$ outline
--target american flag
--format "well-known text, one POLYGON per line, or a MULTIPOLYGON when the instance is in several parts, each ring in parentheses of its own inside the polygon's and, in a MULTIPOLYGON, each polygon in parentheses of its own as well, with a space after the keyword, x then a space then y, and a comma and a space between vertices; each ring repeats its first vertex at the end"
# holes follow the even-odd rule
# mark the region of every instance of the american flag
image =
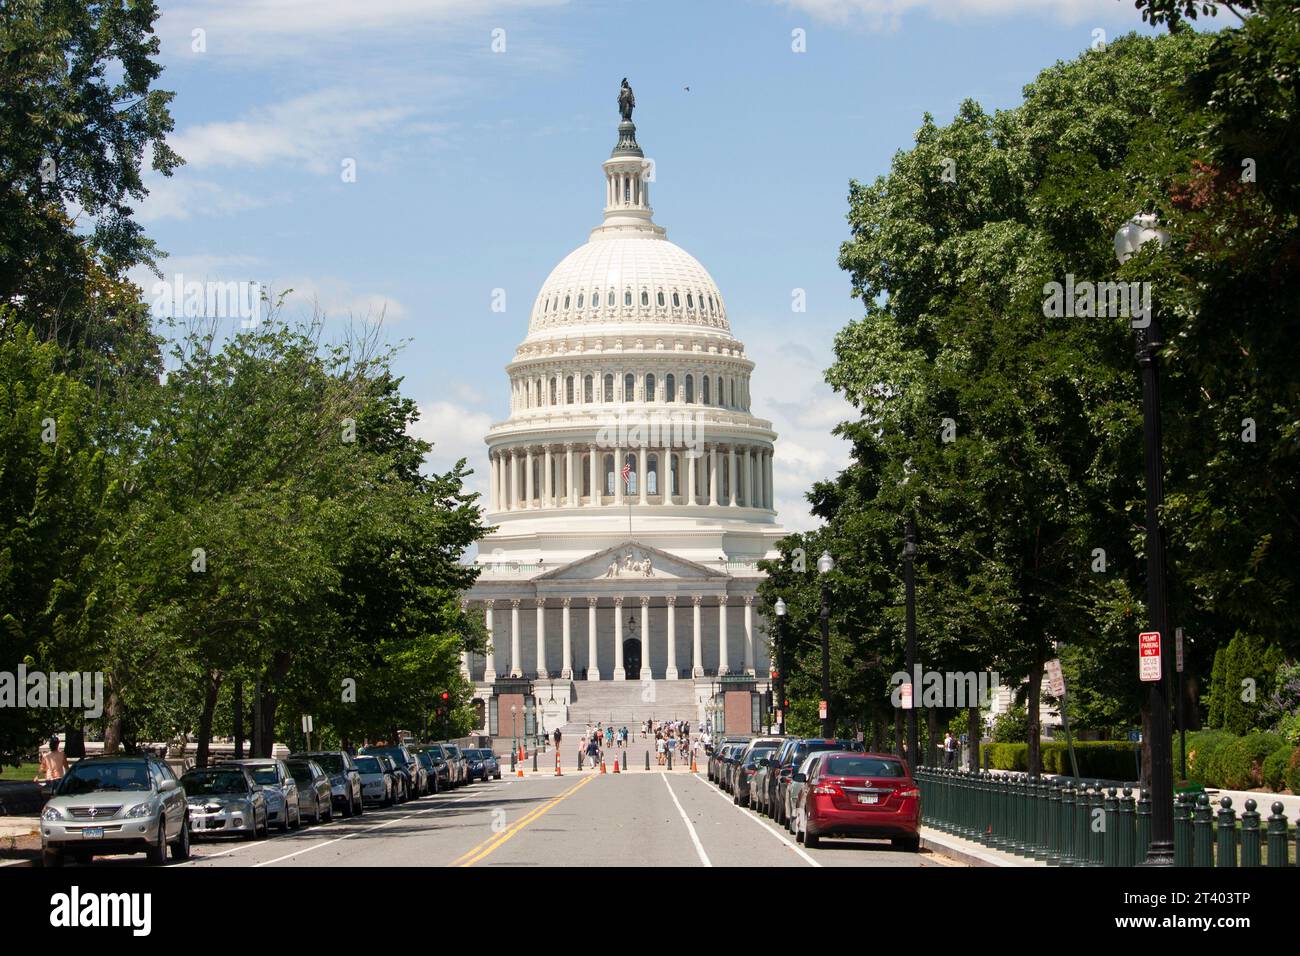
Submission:
POLYGON ((630 462, 625 461, 622 467, 621 474, 622 479, 625 485, 625 488, 631 486, 629 485, 630 479, 630 462))

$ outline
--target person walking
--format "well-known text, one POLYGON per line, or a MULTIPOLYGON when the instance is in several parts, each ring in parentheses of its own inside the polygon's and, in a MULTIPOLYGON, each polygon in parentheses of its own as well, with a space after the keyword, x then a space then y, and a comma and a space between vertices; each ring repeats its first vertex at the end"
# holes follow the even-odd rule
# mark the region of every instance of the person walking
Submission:
POLYGON ((40 773, 34 778, 34 782, 42 782, 48 785, 57 784, 65 775, 67 771, 67 763, 66 754, 60 750, 60 739, 56 736, 52 736, 49 740, 49 751, 41 756, 39 767, 40 773))
POLYGON ((945 767, 950 768, 954 766, 956 754, 956 740, 950 731, 945 734, 943 743, 945 767))

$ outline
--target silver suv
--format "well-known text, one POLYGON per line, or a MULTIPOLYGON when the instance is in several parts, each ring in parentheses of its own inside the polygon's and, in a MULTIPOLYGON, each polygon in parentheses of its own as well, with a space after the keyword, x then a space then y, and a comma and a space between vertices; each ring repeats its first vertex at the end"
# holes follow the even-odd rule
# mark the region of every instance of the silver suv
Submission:
POLYGON ((168 844, 175 860, 189 859, 190 848, 186 793, 167 764, 146 756, 110 755, 83 759, 72 766, 54 791, 41 814, 42 859, 45 867, 61 867, 67 855, 77 862, 88 862, 97 854, 145 853, 151 865, 164 863, 168 844))

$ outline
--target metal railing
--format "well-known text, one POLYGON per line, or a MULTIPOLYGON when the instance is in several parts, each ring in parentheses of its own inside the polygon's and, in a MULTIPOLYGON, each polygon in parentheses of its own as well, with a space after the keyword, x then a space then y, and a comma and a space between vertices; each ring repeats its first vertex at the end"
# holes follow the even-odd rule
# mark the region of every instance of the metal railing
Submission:
MULTIPOLYGON (((1151 804, 1148 792, 1129 785, 1110 785, 1108 781, 1035 777, 1022 773, 993 773, 921 767, 913 772, 922 796, 923 825, 1008 853, 1059 866, 1134 866, 1144 861, 1151 834, 1151 804)), ((1271 867, 1300 866, 1300 852, 1291 853, 1300 841, 1300 817, 1293 835, 1281 802, 1273 802, 1271 815, 1263 819, 1254 799, 1247 799, 1239 816, 1229 797, 1220 798, 1216 813, 1207 794, 1177 793, 1174 808, 1174 861, 1176 866, 1271 867)))

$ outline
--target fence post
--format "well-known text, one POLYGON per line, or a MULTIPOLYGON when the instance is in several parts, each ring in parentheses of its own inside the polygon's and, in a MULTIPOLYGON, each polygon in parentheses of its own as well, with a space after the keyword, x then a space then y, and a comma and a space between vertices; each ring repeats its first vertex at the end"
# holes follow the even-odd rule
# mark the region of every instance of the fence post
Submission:
POLYGON ((1191 807, 1187 800, 1188 794, 1176 794, 1173 813, 1174 825, 1174 866, 1187 867, 1192 865, 1193 835, 1191 807))
POLYGON ((1131 787, 1124 787, 1119 803, 1120 851, 1118 865, 1124 867, 1132 867, 1136 864, 1135 808, 1131 787))
POLYGON ((1288 823, 1287 818, 1283 813, 1284 805, 1279 801, 1272 804, 1272 814, 1268 819, 1267 824, 1268 858, 1267 863, 1268 867, 1286 867, 1288 863, 1288 823))
POLYGON ((1240 866, 1245 867, 1258 867, 1262 864, 1260 858, 1261 850, 1260 814, 1256 811, 1257 805, 1255 799, 1247 799, 1245 803, 1245 809, 1241 816, 1241 843, 1240 866))
POLYGON ((1075 814, 1075 826, 1076 840, 1075 851, 1076 865, 1085 867, 1091 865, 1091 847, 1089 819, 1092 797, 1090 784, 1086 782, 1080 782, 1080 793, 1076 801, 1075 814))
POLYGON ((1057 777, 1050 780, 1047 808, 1047 845, 1046 862, 1050 865, 1060 865, 1062 858, 1060 835, 1060 825, 1061 803, 1063 794, 1061 778, 1057 777))
POLYGON ((1116 787, 1110 787, 1106 792, 1104 804, 1104 818, 1105 830, 1103 836, 1103 865, 1110 867, 1119 866, 1119 849, 1118 842, 1120 838, 1118 801, 1116 787))
POLYGON ((1076 781, 1067 778, 1062 790, 1061 808, 1059 826, 1060 858, 1059 862, 1061 866, 1068 867, 1075 865, 1073 848, 1074 836, 1074 808, 1076 796, 1076 781))
POLYGON ((1104 809, 1105 792, 1101 781, 1094 781, 1092 797, 1089 806, 1089 826, 1090 842, 1089 865, 1099 867, 1104 865, 1104 845, 1106 837, 1106 829, 1109 822, 1104 809))
POLYGON ((1049 799, 1051 791, 1051 785, 1048 780, 1039 778, 1035 786, 1036 827, 1033 856, 1035 860, 1046 862, 1049 855, 1049 830, 1050 812, 1049 799))
POLYGON ((1151 807, 1149 791, 1144 787, 1141 788, 1136 811, 1135 864, 1141 864, 1146 858, 1149 851, 1151 839, 1151 807))
POLYGON ((1212 867, 1214 863, 1214 851, 1213 814, 1210 807, 1208 794, 1200 793, 1196 798, 1193 825, 1194 832, 1193 851, 1193 865, 1197 867, 1212 867))
POLYGON ((1217 857, 1215 865, 1222 868, 1237 868, 1237 848, 1238 836, 1236 826, 1236 814, 1232 807, 1231 798, 1224 796, 1220 801, 1221 808, 1217 815, 1217 857))

